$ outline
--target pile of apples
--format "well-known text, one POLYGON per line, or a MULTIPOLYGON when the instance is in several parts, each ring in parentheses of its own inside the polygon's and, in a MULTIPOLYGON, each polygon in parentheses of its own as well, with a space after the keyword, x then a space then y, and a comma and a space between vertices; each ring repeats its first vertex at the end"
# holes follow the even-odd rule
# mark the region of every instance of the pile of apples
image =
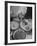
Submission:
POLYGON ((10 29, 14 30, 16 31, 13 31, 10 33, 12 34, 14 38, 15 39, 25 39, 26 35, 25 31, 26 32, 29 32, 32 28, 32 19, 26 19, 22 20, 22 19, 24 16, 22 15, 25 15, 27 11, 27 7, 21 6, 15 6, 11 7, 11 13, 10 11, 11 16, 10 14, 11 17, 17 17, 13 19, 14 20, 10 22, 10 29), (18 15, 19 13, 19 17, 21 18, 19 21, 18 15), (13 32, 14 32, 13 35, 12 32, 13 32), (20 14, 21 13, 23 14, 20 14), (22 18, 22 16, 23 16, 23 17, 22 18), (20 29, 22 30, 19 30, 20 29), (20 35, 19 36, 19 34, 20 34, 20 35), (16 36, 16 37, 15 38, 15 36, 16 36))

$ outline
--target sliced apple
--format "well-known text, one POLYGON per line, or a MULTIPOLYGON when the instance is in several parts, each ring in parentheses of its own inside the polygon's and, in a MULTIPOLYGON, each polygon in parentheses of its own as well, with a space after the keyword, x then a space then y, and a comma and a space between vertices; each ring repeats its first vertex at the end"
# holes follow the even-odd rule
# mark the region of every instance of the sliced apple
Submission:
POLYGON ((23 20, 20 24, 21 28, 25 30, 26 31, 30 31, 31 28, 32 30, 32 21, 30 21, 27 19, 26 18, 24 23, 23 20), (25 24, 26 21, 27 24, 25 24))

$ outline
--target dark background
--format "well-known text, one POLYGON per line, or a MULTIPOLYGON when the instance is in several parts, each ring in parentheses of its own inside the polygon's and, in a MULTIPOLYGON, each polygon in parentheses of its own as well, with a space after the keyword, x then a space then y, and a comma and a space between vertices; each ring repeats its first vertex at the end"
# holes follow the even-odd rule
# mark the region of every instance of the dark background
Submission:
POLYGON ((32 7, 27 7, 27 12, 24 17, 26 18, 24 19, 32 19, 32 7))

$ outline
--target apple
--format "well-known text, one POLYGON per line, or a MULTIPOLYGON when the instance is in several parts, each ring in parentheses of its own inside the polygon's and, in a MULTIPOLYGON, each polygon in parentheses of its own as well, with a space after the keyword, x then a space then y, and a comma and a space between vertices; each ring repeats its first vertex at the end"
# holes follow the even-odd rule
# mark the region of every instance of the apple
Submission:
POLYGON ((10 22, 10 28, 14 30, 15 28, 16 30, 19 26, 19 23, 15 21, 11 21, 13 22, 10 22))
POLYGON ((20 27, 26 31, 30 31, 32 28, 32 21, 30 21, 31 19, 30 20, 26 19, 24 19, 24 23, 22 20, 20 23, 20 27))

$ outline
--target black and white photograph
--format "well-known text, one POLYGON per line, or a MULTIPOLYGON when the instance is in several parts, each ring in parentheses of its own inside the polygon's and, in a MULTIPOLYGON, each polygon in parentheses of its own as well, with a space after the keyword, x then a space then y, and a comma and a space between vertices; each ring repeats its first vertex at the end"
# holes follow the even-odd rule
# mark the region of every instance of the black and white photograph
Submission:
POLYGON ((6 35, 7 39, 5 39, 5 41, 8 40, 8 42, 7 43, 18 44, 18 43, 35 43, 35 40, 36 38, 35 37, 37 36, 35 35, 36 29, 35 29, 35 26, 36 25, 35 22, 37 22, 35 21, 35 16, 37 15, 35 14, 35 3, 30 3, 30 4, 25 2, 23 3, 23 2, 21 2, 19 3, 19 2, 10 2, 11 3, 7 2, 7 5, 6 5, 6 12, 5 12, 7 16, 6 20, 7 19, 7 33, 6 33, 7 35, 6 35), (7 13, 6 12, 7 12, 7 13))
POLYGON ((32 37, 32 7, 20 6, 10 6, 10 40, 15 40, 19 39, 17 40, 24 39, 31 39, 32 37))

